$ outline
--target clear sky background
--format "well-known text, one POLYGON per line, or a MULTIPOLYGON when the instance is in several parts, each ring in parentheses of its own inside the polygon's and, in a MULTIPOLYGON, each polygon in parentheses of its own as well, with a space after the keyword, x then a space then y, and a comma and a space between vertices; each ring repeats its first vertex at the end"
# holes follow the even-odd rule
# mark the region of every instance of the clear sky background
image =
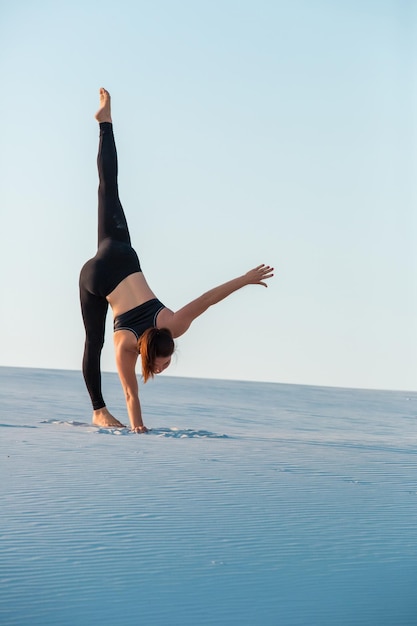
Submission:
MULTIPOLYGON (((83 263, 95 254, 97 185, 96 158, 98 131, 94 118, 100 85, 111 91, 119 162, 120 195, 146 278, 162 302, 175 310, 203 292, 264 262, 277 268, 268 288, 248 286, 205 313, 180 340, 170 375, 393 389, 417 389, 416 60, 417 19, 412 0, 188 0, 48 1, 16 0, 0 4, 1 140, 0 160, 1 274, 0 365, 80 369, 84 338, 78 299, 78 274, 83 263)), ((101 369, 115 372, 110 310, 101 369)))

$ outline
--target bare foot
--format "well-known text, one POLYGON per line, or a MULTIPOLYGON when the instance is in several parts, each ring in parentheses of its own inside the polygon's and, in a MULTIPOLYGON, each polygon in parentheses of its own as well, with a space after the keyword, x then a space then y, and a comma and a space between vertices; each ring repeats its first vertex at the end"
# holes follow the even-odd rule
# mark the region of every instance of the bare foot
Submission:
POLYGON ((100 101, 100 107, 95 115, 95 119, 99 122, 108 122, 112 123, 111 112, 111 98, 109 92, 103 88, 100 88, 99 92, 100 96, 99 95, 100 101))
POLYGON ((104 407, 101 409, 93 411, 93 417, 92 422, 94 426, 106 427, 121 428, 126 428, 122 423, 112 416, 106 407, 104 407))

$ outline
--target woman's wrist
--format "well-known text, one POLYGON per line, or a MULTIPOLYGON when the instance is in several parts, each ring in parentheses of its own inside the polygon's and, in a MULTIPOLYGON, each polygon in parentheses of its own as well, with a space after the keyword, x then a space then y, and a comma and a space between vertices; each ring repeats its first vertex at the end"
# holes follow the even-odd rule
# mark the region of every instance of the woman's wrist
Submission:
POLYGON ((148 432, 148 429, 143 424, 140 426, 132 426, 132 431, 138 433, 143 433, 148 432))

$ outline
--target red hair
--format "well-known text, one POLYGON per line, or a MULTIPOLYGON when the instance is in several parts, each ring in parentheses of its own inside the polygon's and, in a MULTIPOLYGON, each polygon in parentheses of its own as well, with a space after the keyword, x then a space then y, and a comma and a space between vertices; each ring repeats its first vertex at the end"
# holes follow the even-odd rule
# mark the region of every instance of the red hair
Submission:
POLYGON ((142 374, 144 382, 154 377, 155 359, 159 357, 170 357, 173 353, 175 349, 174 341, 170 330, 166 328, 159 329, 152 327, 143 332, 138 341, 138 348, 141 356, 142 366, 142 374))

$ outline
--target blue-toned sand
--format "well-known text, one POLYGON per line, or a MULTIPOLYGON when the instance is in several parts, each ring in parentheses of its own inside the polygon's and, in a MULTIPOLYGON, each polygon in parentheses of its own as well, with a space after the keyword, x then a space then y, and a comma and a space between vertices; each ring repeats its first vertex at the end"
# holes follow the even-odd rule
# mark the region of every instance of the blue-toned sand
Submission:
MULTIPOLYGON (((91 427, 89 403, 80 372, 0 368, 0 498, 0 625, 5 626, 206 626, 362 626, 417 626, 417 393, 337 389, 275 384, 185 379, 163 376, 141 388, 145 424, 152 430, 146 435, 134 435, 127 430, 91 427)), ((124 421, 126 414, 117 374, 104 374, 104 390, 110 410, 124 421)))

